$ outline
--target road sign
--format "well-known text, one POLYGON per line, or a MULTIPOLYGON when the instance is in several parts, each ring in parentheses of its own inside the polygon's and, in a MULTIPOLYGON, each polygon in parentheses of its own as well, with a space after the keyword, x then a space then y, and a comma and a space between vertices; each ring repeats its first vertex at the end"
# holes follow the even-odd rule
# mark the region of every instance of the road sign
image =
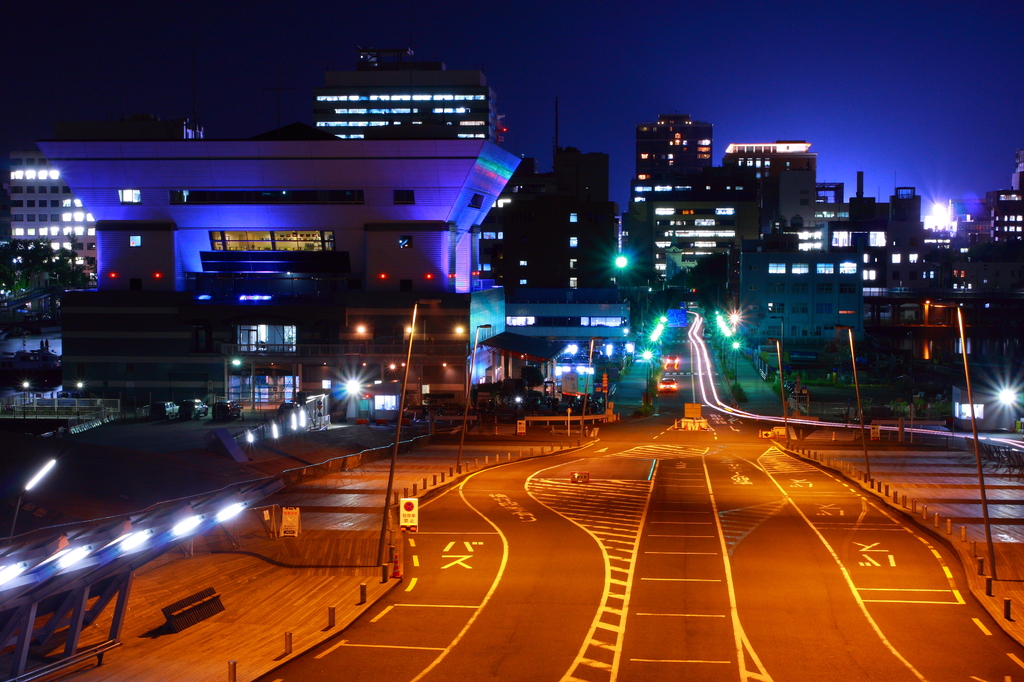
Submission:
POLYGON ((870 440, 875 441, 880 440, 880 425, 871 425, 870 430, 870 440))
POLYGON ((298 507, 282 507, 282 523, 280 533, 280 537, 290 537, 297 538, 301 530, 300 510, 298 507))
POLYGON ((516 435, 526 435, 526 427, 527 423, 525 419, 523 420, 517 420, 516 425, 516 435))
POLYGON ((699 403, 685 403, 684 408, 684 418, 702 418, 702 405, 699 403))
POLYGON ((589 476, 589 472, 570 472, 570 481, 574 483, 589 483, 590 478, 589 476))
POLYGON ((418 498, 401 498, 399 507, 400 511, 400 525, 402 530, 407 531, 416 532, 418 528, 418 498))

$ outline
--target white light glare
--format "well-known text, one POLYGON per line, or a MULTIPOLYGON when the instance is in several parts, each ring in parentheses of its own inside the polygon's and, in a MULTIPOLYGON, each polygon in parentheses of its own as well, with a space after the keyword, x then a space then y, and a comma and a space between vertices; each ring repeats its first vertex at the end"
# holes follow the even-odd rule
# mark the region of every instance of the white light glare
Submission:
POLYGON ((245 508, 244 504, 240 503, 236 503, 227 507, 218 513, 216 517, 216 522, 221 523, 235 516, 245 508))
POLYGON ((577 344, 569 344, 566 349, 566 354, 574 355, 578 352, 579 348, 577 344))
POLYGON ((1000 391, 999 396, 998 396, 1001 403, 1007 405, 1011 404, 1015 402, 1017 398, 1017 394, 1010 389, 1004 389, 1000 391))
POLYGON ((20 563, 15 563, 0 569, 0 585, 5 584, 19 575, 24 571, 24 564, 20 563))
POLYGON ((59 568, 64 569, 68 568, 86 557, 91 551, 88 546, 82 546, 69 551, 58 560, 58 564, 59 568))
POLYGON ((56 465, 56 459, 50 459, 47 463, 25 486, 26 491, 30 490, 56 465))
POLYGON ((147 531, 139 531, 135 532, 131 532, 121 537, 119 541, 120 547, 122 551, 127 552, 143 543, 148 537, 149 537, 147 531))
POLYGON ((291 421, 291 427, 293 431, 298 429, 298 427, 297 418, 293 410, 290 421, 291 421))
POLYGON ((179 537, 192 531, 195 527, 199 525, 201 518, 199 515, 193 515, 174 526, 172 530, 173 535, 179 537))
POLYGON ((279 431, 276 422, 275 422, 271 424, 272 437, 275 439, 279 438, 279 431))
POLYGON ((360 387, 360 383, 358 381, 353 379, 354 380, 348 380, 345 385, 347 390, 348 394, 353 395, 358 395, 360 387))
POLYGON ((246 439, 247 443, 251 443, 250 444, 254 442, 254 436, 252 431, 251 430, 246 432, 246 439))
POLYGON ((300 427, 305 428, 307 425, 307 413, 304 407, 299 410, 299 423, 300 427))

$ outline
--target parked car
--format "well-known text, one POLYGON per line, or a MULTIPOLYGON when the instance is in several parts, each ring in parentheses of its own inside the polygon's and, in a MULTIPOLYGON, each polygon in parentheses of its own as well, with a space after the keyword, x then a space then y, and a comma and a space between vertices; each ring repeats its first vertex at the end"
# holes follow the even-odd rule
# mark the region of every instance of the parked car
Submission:
POLYGON ((209 412, 209 406, 204 403, 201 399, 189 399, 182 402, 180 406, 179 417, 182 420, 197 419, 208 416, 209 412))
POLYGON ((297 403, 293 401, 284 401, 278 408, 278 415, 283 418, 287 418, 290 414, 292 410, 300 409, 301 406, 297 403))
POLYGON ((151 406, 150 415, 152 419, 172 419, 177 417, 179 413, 179 406, 175 403, 171 401, 166 401, 152 404, 151 406))
POLYGON ((239 403, 232 401, 219 401, 213 405, 213 420, 232 420, 240 417, 242 408, 239 403))

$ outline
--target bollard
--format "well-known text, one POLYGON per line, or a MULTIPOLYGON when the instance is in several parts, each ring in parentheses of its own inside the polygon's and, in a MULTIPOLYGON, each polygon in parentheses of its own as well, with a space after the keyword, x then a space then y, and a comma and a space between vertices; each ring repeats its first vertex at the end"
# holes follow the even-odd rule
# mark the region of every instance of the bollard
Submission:
POLYGON ((893 503, 895 504, 899 504, 899 495, 898 491, 894 490, 893 491, 892 495, 893 503))
POLYGON ((479 467, 479 460, 478 458, 474 458, 474 468, 478 469, 479 467))
POLYGON ((902 502, 901 506, 904 508, 908 507, 907 506, 907 495, 903 494, 901 500, 902 498, 902 502))
POLYGON ((531 457, 534 456, 534 447, 531 447, 530 450, 530 455, 531 457))
POLYGON ((488 466, 489 464, 489 456, 485 456, 484 458, 485 462, 485 466, 488 466))
POLYGON ((425 477, 423 477, 422 482, 422 487, 425 491, 428 486, 427 479, 426 477, 425 477))
POLYGON ((387 583, 390 577, 389 566, 388 564, 382 564, 381 569, 381 583, 387 583))
POLYGON ((445 481, 445 474, 442 470, 441 475, 441 483, 443 484, 445 481))
POLYGON ((977 575, 985 575, 984 567, 985 561, 984 557, 976 557, 977 565, 977 575))
POLYGON ((922 505, 921 508, 921 515, 923 520, 927 520, 927 505, 922 505))
POLYGON ((413 497, 417 496, 417 485, 415 482, 412 487, 412 495, 413 497))
POLYGON ((234 660, 228 660, 228 682, 237 682, 237 662, 234 660))
POLYGON ((1005 597, 1004 602, 1004 619, 1011 621, 1013 620, 1011 613, 1011 599, 1005 597))
POLYGON ((966 542, 966 526, 961 524, 960 529, 960 538, 961 542, 966 542))
POLYGON ((935 528, 939 528, 939 516, 938 512, 935 512, 934 515, 933 520, 933 524, 935 528))
POLYGON ((454 467, 451 467, 450 465, 448 475, 450 477, 454 475, 454 467))
POLYGON ((917 511, 917 502, 916 498, 915 498, 911 500, 911 509, 912 513, 916 513, 917 511))
POLYGON ((511 460, 511 452, 507 452, 507 461, 510 462, 511 460))
POLYGON ((433 474, 432 481, 432 485, 436 486, 438 481, 437 478, 437 474, 433 474))
POLYGON ((285 655, 290 655, 292 652, 292 632, 286 632, 284 636, 285 646, 285 655))
POLYGON ((365 604, 367 601, 367 583, 364 582, 359 585, 359 600, 358 604, 365 604))
POLYGON ((409 496, 409 491, 407 487, 404 487, 403 489, 403 493, 402 497, 408 498, 409 496))
MULTIPOLYGON (((328 606, 328 628, 334 628, 336 624, 336 607, 332 606, 328 606)), ((363 601, 359 603, 364 603, 363 601)))
POLYGON ((976 541, 972 540, 971 542, 970 540, 970 550, 972 558, 977 556, 976 547, 976 541))
POLYGON ((889 497, 890 493, 889 487, 890 488, 889 484, 885 484, 884 487, 884 493, 886 497, 889 497))
POLYGON ((985 582, 985 594, 990 597, 993 596, 993 578, 989 577, 986 577, 985 582))
POLYGON ((952 520, 948 518, 947 517, 946 524, 946 531, 947 535, 952 535, 952 520))

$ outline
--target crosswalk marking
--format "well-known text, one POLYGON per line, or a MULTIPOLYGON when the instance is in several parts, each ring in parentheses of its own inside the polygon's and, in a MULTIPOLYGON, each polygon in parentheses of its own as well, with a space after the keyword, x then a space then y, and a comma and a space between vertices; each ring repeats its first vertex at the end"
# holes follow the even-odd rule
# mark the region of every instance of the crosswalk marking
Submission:
POLYGON ((736 545, 759 525, 781 511, 787 504, 785 498, 758 505, 719 512, 722 528, 728 548, 729 556, 733 555, 736 545))

